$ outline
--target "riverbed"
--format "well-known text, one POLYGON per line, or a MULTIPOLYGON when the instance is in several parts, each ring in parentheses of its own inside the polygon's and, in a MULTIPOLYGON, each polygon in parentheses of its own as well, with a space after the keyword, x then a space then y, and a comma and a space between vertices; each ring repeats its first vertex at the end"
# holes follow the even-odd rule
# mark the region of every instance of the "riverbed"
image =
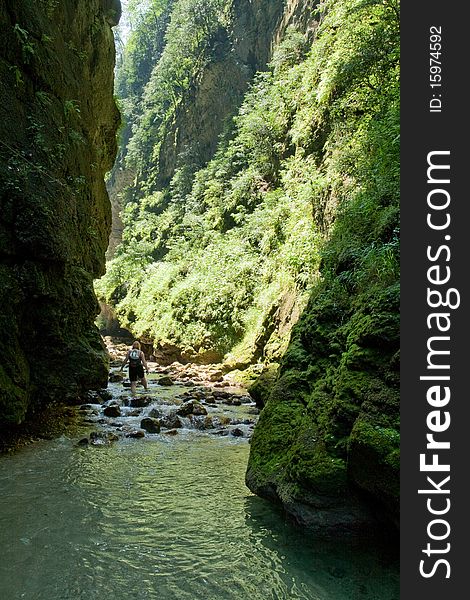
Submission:
MULTIPOLYGON (((313 537, 287 521, 279 508, 253 495, 243 483, 248 458, 250 425, 245 425, 242 436, 232 435, 229 425, 226 432, 193 428, 187 419, 173 436, 164 431, 136 439, 126 436, 126 417, 107 420, 93 407, 81 433, 38 442, 0 459, 0 542, 2 550, 0 569, 0 597, 5 600, 130 600, 211 599, 215 600, 288 599, 328 600, 399 600, 398 556, 388 540, 370 542, 346 540, 325 541, 313 537), (78 445, 92 431, 105 431, 122 431, 113 443, 78 445)), ((154 405, 171 406, 170 396, 176 397, 176 385, 171 391, 153 388, 154 405)), ((252 406, 226 406, 223 411, 239 411, 235 415, 240 422, 252 406)), ((209 406, 209 412, 222 409, 209 406)))

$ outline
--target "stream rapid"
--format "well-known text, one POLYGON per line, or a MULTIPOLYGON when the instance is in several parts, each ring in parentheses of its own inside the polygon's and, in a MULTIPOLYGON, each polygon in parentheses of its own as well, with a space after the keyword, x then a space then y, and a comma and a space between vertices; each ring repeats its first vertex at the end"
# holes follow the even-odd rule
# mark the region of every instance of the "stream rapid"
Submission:
POLYGON ((138 415, 125 405, 122 384, 110 384, 111 397, 105 404, 92 402, 83 409, 82 431, 53 440, 44 440, 0 458, 0 544, 3 553, 0 565, 0 599, 5 600, 166 600, 175 599, 244 600, 291 599, 326 600, 399 600, 398 557, 387 541, 319 540, 290 523, 276 506, 252 494, 243 484, 255 411, 252 404, 204 404, 212 421, 210 428, 200 429, 200 421, 183 418, 177 431, 168 429, 136 439, 127 435, 139 429, 139 421, 153 410, 165 415, 181 407, 191 389, 179 384, 167 388, 150 383, 151 403, 138 415), (121 417, 103 417, 104 406, 120 404, 121 417))

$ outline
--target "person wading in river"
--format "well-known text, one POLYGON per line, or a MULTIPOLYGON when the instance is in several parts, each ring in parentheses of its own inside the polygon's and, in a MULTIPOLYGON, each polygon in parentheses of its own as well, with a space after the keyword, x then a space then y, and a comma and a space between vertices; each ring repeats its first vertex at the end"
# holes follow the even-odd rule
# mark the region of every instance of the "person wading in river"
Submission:
POLYGON ((143 352, 141 351, 139 342, 135 341, 132 346, 128 351, 125 360, 120 369, 122 371, 127 363, 129 362, 129 377, 131 384, 131 392, 132 396, 136 396, 136 389, 137 382, 138 378, 146 390, 148 390, 148 384, 144 372, 144 367, 148 375, 148 366, 143 352))

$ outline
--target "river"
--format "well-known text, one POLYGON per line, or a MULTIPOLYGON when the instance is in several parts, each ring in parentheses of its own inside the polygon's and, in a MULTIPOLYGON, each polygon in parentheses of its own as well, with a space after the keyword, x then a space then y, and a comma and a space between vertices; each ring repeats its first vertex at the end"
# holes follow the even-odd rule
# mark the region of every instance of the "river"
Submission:
MULTIPOLYGON (((247 437, 221 436, 184 427, 175 435, 155 434, 139 439, 122 437, 112 444, 100 446, 79 446, 77 435, 37 442, 12 454, 0 457, 0 543, 2 550, 0 569, 0 599, 5 600, 163 600, 178 599, 238 600, 297 599, 320 600, 399 600, 398 556, 386 543, 317 540, 285 520, 278 508, 252 494, 243 483, 250 446, 247 437)), ((85 433, 94 428, 90 424, 83 424, 85 433)), ((166 390, 163 401, 170 404, 166 390)))

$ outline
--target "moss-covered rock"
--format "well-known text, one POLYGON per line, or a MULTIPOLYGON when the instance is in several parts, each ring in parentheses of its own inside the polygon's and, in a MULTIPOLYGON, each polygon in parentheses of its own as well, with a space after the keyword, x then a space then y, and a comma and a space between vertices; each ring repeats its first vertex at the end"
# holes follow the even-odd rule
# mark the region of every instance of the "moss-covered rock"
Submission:
POLYGON ((110 227, 110 208, 103 175, 110 169, 116 152, 115 135, 120 118, 113 97, 114 42, 111 27, 118 17, 120 9, 118 0, 66 0, 62 2, 6 0, 0 7, 0 223, 0 326, 3 337, 0 353, 0 425, 19 424, 31 412, 52 401, 77 397, 85 388, 106 386, 108 370, 106 350, 94 325, 94 320, 99 310, 92 286, 93 278, 102 274, 110 227))
POLYGON ((391 64, 398 56, 398 21, 379 1, 366 6, 352 0, 326 3, 328 9, 313 47, 325 74, 322 85, 331 86, 321 129, 312 133, 311 146, 318 148, 319 169, 337 183, 325 191, 324 199, 314 210, 318 225, 325 233, 320 266, 321 279, 313 286, 307 307, 293 331, 289 347, 282 360, 276 385, 264 391, 268 398, 253 435, 246 479, 248 486, 256 493, 278 501, 299 521, 318 530, 331 532, 360 531, 380 517, 398 523, 399 493, 399 268, 398 242, 399 220, 399 152, 398 69, 391 64), (376 35, 389 45, 389 56, 395 58, 385 65, 371 39, 376 35), (376 68, 380 68, 381 78, 380 91, 367 86, 376 68), (370 10, 380 16, 374 23, 369 19, 370 10), (361 114, 346 107, 361 104, 361 114), (328 139, 327 145, 319 144, 326 131, 328 139), (356 9, 354 18, 350 21, 345 16, 356 9), (368 54, 368 60, 360 49, 361 42, 368 54))
POLYGON ((399 384, 398 357, 399 335, 398 306, 398 285, 382 290, 378 288, 358 298, 351 297, 349 311, 343 302, 335 302, 334 286, 330 287, 324 281, 322 293, 315 292, 303 317, 295 328, 291 345, 281 366, 279 379, 272 388, 253 435, 246 484, 257 494, 280 501, 297 520, 311 527, 324 531, 360 531, 380 513, 397 523, 399 490, 399 384))

